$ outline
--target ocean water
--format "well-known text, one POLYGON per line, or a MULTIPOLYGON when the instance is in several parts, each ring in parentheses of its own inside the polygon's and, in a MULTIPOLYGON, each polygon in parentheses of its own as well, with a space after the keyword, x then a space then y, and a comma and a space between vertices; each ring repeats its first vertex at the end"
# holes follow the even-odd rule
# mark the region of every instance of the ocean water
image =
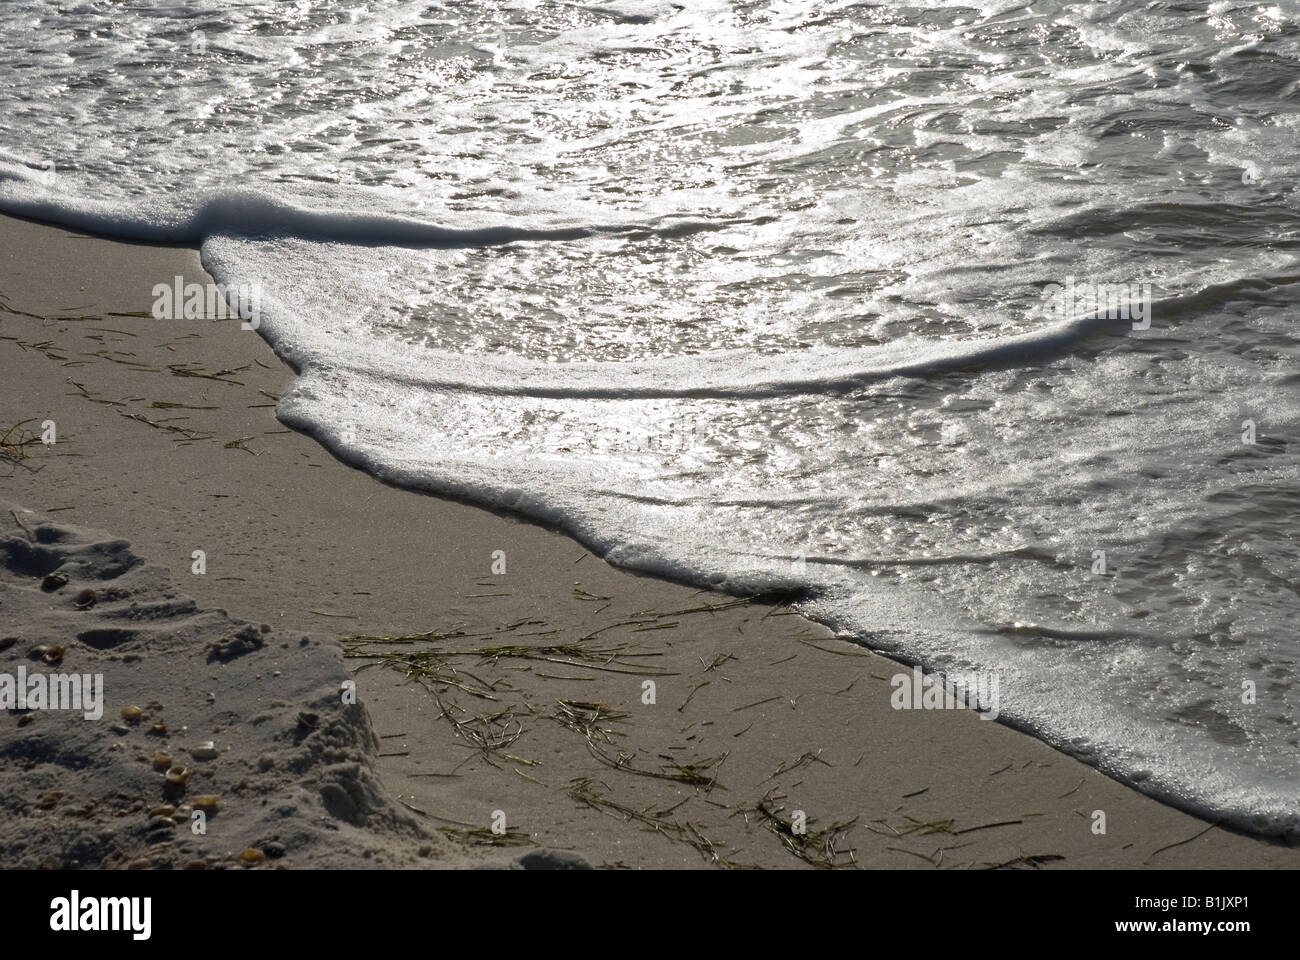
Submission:
MULTIPOLYGON (((194 243, 219 282, 259 285, 262 334, 300 373, 276 415, 377 476, 421 490, 455 494, 558 524, 616 563, 734 592, 798 591, 800 610, 908 663, 998 676, 1001 718, 1162 799, 1254 832, 1300 834, 1300 731, 1298 727, 1300 307, 1300 4, 1109 1, 1080 3, 610 2, 39 2, 8 0, 0 15, 0 209, 118 236, 194 243), (1117 284, 1106 309, 1045 294, 1117 284)), ((829 736, 854 737, 853 715, 829 736)))

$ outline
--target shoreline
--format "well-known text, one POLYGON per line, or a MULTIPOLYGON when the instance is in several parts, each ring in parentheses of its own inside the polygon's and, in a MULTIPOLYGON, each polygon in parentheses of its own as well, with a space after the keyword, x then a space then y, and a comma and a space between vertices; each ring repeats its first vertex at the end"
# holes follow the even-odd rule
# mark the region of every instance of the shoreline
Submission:
POLYGON ((170 568, 172 584, 201 607, 297 636, 389 638, 344 642, 341 650, 380 746, 373 759, 377 779, 435 841, 438 856, 417 856, 430 841, 395 841, 394 862, 440 866, 506 862, 531 851, 566 851, 605 867, 846 866, 937 868, 1024 867, 1288 867, 1300 865, 1300 853, 1279 842, 1231 832, 1151 799, 1027 735, 964 711, 894 711, 889 678, 910 668, 835 637, 829 629, 769 604, 743 601, 612 567, 560 532, 473 505, 393 488, 333 458, 323 447, 274 420, 274 404, 294 376, 259 336, 233 321, 157 321, 148 315, 156 282, 211 282, 195 250, 90 237, 29 221, 0 216, 0 356, 5 422, 55 420, 58 443, 32 446, 0 488, 0 498, 65 522, 127 539, 145 563, 170 568), (206 572, 190 574, 193 551, 204 550, 206 572), (789 830, 801 810, 810 824, 806 835, 789 830), (1097 810, 1106 813, 1106 834, 1091 831, 1097 810))

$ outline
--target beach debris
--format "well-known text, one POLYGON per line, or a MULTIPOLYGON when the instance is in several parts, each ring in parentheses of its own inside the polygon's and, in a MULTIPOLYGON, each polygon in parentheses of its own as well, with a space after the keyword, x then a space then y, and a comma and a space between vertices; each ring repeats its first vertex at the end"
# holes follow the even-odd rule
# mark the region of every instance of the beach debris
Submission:
POLYGON ((250 624, 243 627, 232 637, 210 644, 208 648, 207 659, 209 663, 216 661, 226 662, 261 648, 264 644, 261 633, 250 624))
MULTIPOLYGON (((14 464, 18 464, 28 458, 25 448, 30 445, 41 443, 41 438, 25 429, 20 429, 25 423, 33 422, 34 417, 14 424, 0 434, 0 457, 14 464)), ((11 510, 11 514, 30 539, 31 534, 11 510)), ((30 345, 40 349, 48 345, 47 343, 30 345)))
POLYGON ((38 645, 31 650, 29 655, 33 659, 39 659, 50 665, 58 664, 63 658, 66 651, 62 645, 53 644, 55 645, 38 645))
POLYGON ((96 593, 93 589, 85 588, 78 593, 74 599, 74 608, 82 610, 88 609, 95 604, 97 597, 96 593))
POLYGON ((192 804, 195 809, 207 811, 215 810, 219 803, 219 795, 200 795, 193 799, 192 804))
POLYGON ((179 764, 169 768, 166 772, 165 777, 168 783, 174 785, 179 785, 183 784, 188 780, 189 772, 185 766, 179 764))
POLYGON ((156 723, 151 725, 150 734, 158 736, 165 736, 168 729, 166 723, 156 723))
POLYGON ((982 868, 992 870, 1023 869, 1039 869, 1042 864, 1066 859, 1063 855, 1055 854, 1041 854, 1037 855, 1023 855, 1001 863, 984 862, 982 868))
POLYGON ((586 776, 571 781, 567 792, 570 797, 579 803, 626 822, 635 821, 669 838, 693 847, 709 862, 725 868, 734 868, 740 865, 732 861, 724 852, 727 848, 703 834, 699 827, 689 821, 678 821, 667 818, 668 811, 657 814, 625 805, 609 797, 605 791, 609 786, 586 776))
POLYGON ((783 818, 785 795, 770 790, 755 806, 745 810, 747 822, 750 815, 756 815, 759 822, 778 837, 783 846, 796 857, 812 866, 823 869, 838 869, 857 865, 856 849, 848 839, 851 829, 858 820, 856 816, 847 821, 832 823, 823 828, 813 830, 811 818, 806 821, 801 829, 796 829, 793 819, 783 818))
POLYGON ((50 592, 56 591, 68 583, 68 577, 60 573, 52 573, 47 575, 42 579, 41 588, 43 591, 50 592))
POLYGON ((602 724, 627 719, 629 715, 614 710, 608 704, 559 699, 553 717, 561 724, 581 734, 589 741, 602 741, 607 744, 613 744, 613 736, 622 734, 602 724))
POLYGON ((128 705, 122 709, 121 714, 123 718, 129 722, 137 722, 143 717, 143 711, 140 707, 133 705, 128 705))
POLYGON ((157 752, 153 759, 152 764, 155 769, 161 771, 167 771, 172 765, 172 757, 168 754, 164 752, 157 752))
POLYGON ((191 749, 190 752, 195 759, 204 760, 216 759, 220 754, 213 741, 207 741, 191 749))

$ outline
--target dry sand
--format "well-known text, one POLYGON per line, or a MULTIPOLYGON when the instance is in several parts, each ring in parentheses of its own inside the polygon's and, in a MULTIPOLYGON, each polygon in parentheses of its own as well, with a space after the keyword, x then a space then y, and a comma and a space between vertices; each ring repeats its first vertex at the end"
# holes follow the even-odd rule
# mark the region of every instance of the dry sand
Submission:
POLYGON ((0 634, 18 638, 0 654, 4 667, 105 673, 108 690, 100 722, 47 711, 8 716, 0 733, 0 773, 8 816, 0 823, 0 866, 235 863, 242 849, 270 847, 264 866, 557 865, 660 867, 849 865, 931 869, 992 867, 1294 867, 1297 850, 1219 828, 1148 798, 1025 735, 966 711, 893 711, 888 678, 906 669, 780 607, 742 602, 615 569, 563 534, 467 505, 386 487, 275 421, 274 402, 293 376, 257 335, 228 320, 159 321, 149 317, 154 283, 210 282, 193 250, 114 242, 0 217, 0 426, 31 419, 11 440, 37 435, 53 419, 58 442, 21 446, 22 460, 0 460, 1 519, 0 634), (208 739, 218 743, 218 758, 195 762, 173 826, 148 818, 165 789, 150 760, 162 740, 174 755, 208 739), (184 805, 201 792, 223 796, 202 837, 191 834, 184 805), (32 646, 57 643, 67 648, 58 669, 30 660, 32 646), (86 585, 125 592, 81 611, 74 598, 86 585), (351 670, 361 705, 345 706, 338 692, 351 670), (70 583, 47 594, 38 577, 62 569, 70 583), (211 654, 246 630, 237 656, 211 654), (136 724, 120 719, 128 703, 150 714, 136 724), (205 551, 206 573, 192 573, 193 551, 205 551), (505 551, 505 573, 492 573, 494 551, 505 551), (1106 833, 1093 833, 1094 811, 1105 811, 1106 833), (788 825, 802 814, 809 829, 796 835, 788 825))

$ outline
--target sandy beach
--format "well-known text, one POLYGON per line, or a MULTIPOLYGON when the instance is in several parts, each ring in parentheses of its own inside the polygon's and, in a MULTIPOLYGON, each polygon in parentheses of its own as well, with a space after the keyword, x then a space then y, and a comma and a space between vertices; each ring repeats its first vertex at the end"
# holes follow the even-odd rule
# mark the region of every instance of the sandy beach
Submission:
POLYGON ((1262 868, 1300 865, 1300 853, 1284 845, 1229 831, 1159 803, 1026 735, 965 710, 893 710, 890 679, 909 670, 787 610, 616 570, 563 533, 469 505, 386 487, 275 420, 275 404, 294 376, 262 339, 233 320, 158 320, 149 315, 156 283, 211 282, 195 250, 109 241, 6 217, 0 220, 0 425, 10 430, 0 467, 0 613, 4 668, 104 674, 104 717, 9 711, 0 743, 6 815, 0 829, 0 866, 456 867, 588 865, 599 868, 1262 868), (182 789, 168 788, 159 752, 190 770, 182 789), (194 810, 215 809, 201 836, 189 829, 194 810), (39 442, 51 420, 56 442, 39 442))

